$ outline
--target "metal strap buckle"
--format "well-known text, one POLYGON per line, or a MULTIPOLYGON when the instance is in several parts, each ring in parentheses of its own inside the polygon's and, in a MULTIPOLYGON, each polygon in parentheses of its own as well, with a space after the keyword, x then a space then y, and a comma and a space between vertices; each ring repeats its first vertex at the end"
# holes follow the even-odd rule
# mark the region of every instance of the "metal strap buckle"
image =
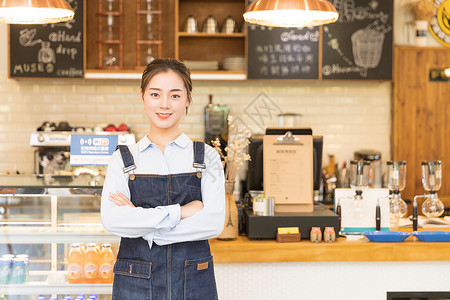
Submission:
POLYGON ((124 173, 127 173, 137 168, 136 167, 134 164, 128 167, 124 167, 123 170, 124 173))
POLYGON ((196 168, 206 169, 206 165, 205 163, 199 164, 201 163, 195 163, 194 161, 193 166, 195 168, 196 168))

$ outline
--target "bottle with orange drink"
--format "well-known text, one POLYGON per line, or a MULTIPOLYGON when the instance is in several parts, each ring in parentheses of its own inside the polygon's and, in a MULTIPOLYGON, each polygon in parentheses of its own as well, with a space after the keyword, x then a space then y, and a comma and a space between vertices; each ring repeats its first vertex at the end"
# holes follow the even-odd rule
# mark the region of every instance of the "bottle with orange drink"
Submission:
POLYGON ((115 261, 113 253, 111 249, 111 244, 103 244, 99 256, 99 281, 102 283, 112 283, 113 281, 113 273, 114 261, 115 261))
POLYGON ((98 282, 99 258, 98 252, 95 243, 90 243, 86 245, 86 251, 84 257, 84 278, 86 283, 96 283, 98 282))
POLYGON ((83 278, 83 268, 84 270, 83 261, 83 251, 80 245, 81 244, 72 244, 69 252, 68 259, 68 282, 71 283, 81 283, 84 281, 83 278))

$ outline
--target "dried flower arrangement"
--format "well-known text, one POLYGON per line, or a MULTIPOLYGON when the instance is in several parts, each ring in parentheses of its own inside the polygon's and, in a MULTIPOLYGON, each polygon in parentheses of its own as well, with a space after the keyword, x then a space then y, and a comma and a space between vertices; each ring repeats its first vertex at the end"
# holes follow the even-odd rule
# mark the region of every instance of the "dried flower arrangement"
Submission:
POLYGON ((246 149, 249 144, 249 139, 252 133, 247 129, 238 128, 233 122, 232 116, 228 116, 228 128, 230 133, 234 133, 232 142, 225 148, 226 157, 221 150, 221 145, 219 140, 212 141, 212 145, 219 154, 223 160, 225 172, 225 180, 230 181, 234 181, 237 175, 240 168, 244 162, 250 160, 250 155, 246 153, 246 149))
POLYGON ((435 5, 433 0, 418 0, 414 1, 409 1, 404 4, 405 9, 410 13, 412 14, 415 20, 425 20, 429 22, 432 17, 436 12, 437 6, 435 5))

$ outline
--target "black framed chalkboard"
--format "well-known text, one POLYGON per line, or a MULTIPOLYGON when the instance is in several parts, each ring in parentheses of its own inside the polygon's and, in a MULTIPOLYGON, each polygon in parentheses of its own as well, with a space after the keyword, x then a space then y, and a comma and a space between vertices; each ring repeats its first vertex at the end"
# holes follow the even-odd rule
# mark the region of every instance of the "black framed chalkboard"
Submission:
POLYGON ((75 12, 74 20, 66 22, 53 24, 35 25, 9 25, 9 46, 10 69, 9 74, 11 78, 34 77, 75 78, 84 78, 84 5, 83 0, 67 0, 75 12))
POLYGON ((248 75, 248 79, 318 79, 319 71, 319 27, 311 27, 299 29, 295 28, 279 28, 256 25, 249 24, 247 41, 248 75))
POLYGON ((323 26, 322 61, 321 71, 323 79, 359 79, 392 80, 392 54, 393 44, 392 40, 393 18, 393 0, 331 0, 330 2, 334 5, 339 14, 339 18, 337 22, 323 26))

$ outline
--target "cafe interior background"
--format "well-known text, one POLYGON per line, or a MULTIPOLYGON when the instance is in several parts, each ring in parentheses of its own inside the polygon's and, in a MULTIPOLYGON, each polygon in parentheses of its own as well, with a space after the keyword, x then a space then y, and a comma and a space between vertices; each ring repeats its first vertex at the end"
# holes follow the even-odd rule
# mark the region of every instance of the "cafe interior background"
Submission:
MULTIPOLYGON (((285 113, 289 112, 302 114, 301 125, 312 128, 314 135, 324 135, 324 164, 328 161, 327 154, 334 154, 338 163, 353 158, 353 151, 363 148, 380 151, 384 160, 390 159, 390 147, 392 82, 339 80, 333 81, 293 81, 274 80, 211 81, 205 80, 193 82, 193 104, 189 109, 189 113, 182 121, 181 129, 191 136, 202 139, 204 134, 203 111, 209 100, 208 95, 213 95, 214 103, 227 104, 230 108, 230 114, 240 118, 256 133, 262 133, 260 122, 253 121, 246 115, 245 110, 262 92, 285 113)), ((92 127, 99 123, 116 124, 126 123, 131 127, 138 140, 146 134, 148 125, 139 94, 139 80, 56 80, 52 79, 30 80, 17 80, 8 78, 8 42, 7 25, 0 24, 0 57, 0 96, 0 173, 10 172, 33 173, 33 148, 29 146, 30 134, 45 121, 55 122, 68 121, 70 125, 92 127)), ((413 44, 413 27, 405 24, 410 20, 400 5, 400 1, 394 0, 394 41, 396 45, 413 44)), ((276 115, 264 118, 263 122, 270 126, 279 124, 276 115)), ((428 45, 440 45, 429 34, 428 45)))
MULTIPOLYGON (((329 155, 333 155, 339 168, 344 161, 352 159, 355 151, 362 149, 373 149, 381 154, 383 164, 392 157, 394 88, 395 82, 388 80, 214 80, 203 80, 193 81, 193 102, 181 123, 181 129, 190 136, 200 140, 204 139, 204 109, 212 95, 214 103, 228 105, 232 116, 247 126, 253 134, 264 134, 264 127, 278 126, 278 118, 272 111, 262 109, 257 119, 252 113, 255 103, 262 98, 279 108, 280 112, 301 114, 300 126, 311 128, 314 135, 323 136, 323 167, 328 165, 329 155)), ((34 174, 34 148, 30 146, 30 135, 45 121, 56 122, 67 121, 72 127, 88 127, 93 128, 99 124, 127 124, 138 140, 145 136, 149 127, 139 94, 139 80, 73 79, 13 79, 8 76, 9 42, 7 25, 0 23, 0 174, 34 174)), ((378 299, 386 287, 399 290, 411 289, 412 276, 422 267, 422 289, 433 289, 444 286, 445 271, 433 280, 435 270, 441 270, 442 262, 416 262, 412 263, 363 261, 359 262, 325 262, 279 263, 275 265, 257 265, 240 261, 235 264, 218 264, 217 270, 219 294, 225 299, 236 299, 236 291, 231 291, 227 286, 238 286, 240 299, 246 299, 283 296, 287 299, 293 299, 292 291, 298 282, 298 273, 315 282, 307 287, 302 282, 303 296, 313 298, 321 287, 317 283, 362 272, 370 279, 377 279, 381 288, 364 286, 358 276, 350 277, 359 284, 346 291, 349 297, 365 294, 368 290, 375 293, 365 299, 378 299), (383 274, 405 275, 399 281, 393 282, 392 278, 383 274), (284 285, 290 286, 284 292, 278 288, 284 285), (269 273, 274 274, 273 278, 262 277, 269 273)), ((407 1, 394 0, 393 46, 414 46, 414 28, 411 15, 406 12, 403 6, 407 1)), ((445 48, 428 33, 425 48, 445 48)), ((327 283, 331 290, 341 288, 336 281, 327 283)), ((404 72, 415 73, 414 65, 404 72)), ((324 289, 321 296, 334 294, 324 289)))

